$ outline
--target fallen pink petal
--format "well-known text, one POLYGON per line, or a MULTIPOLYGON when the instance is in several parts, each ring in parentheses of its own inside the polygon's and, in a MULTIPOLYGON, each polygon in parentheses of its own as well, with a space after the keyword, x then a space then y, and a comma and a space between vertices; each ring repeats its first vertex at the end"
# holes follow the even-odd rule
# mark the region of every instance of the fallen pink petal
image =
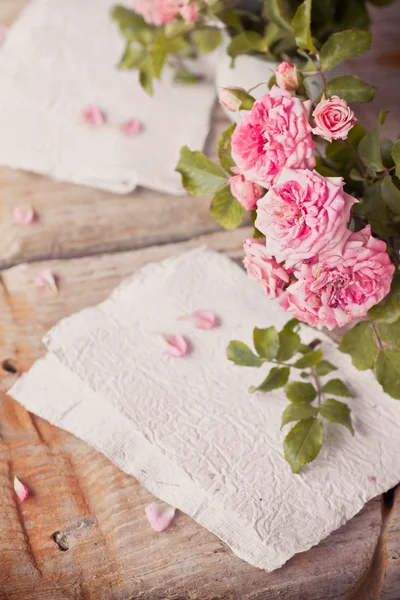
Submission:
POLYGON ((22 225, 28 225, 32 224, 35 220, 36 216, 34 209, 31 205, 16 205, 13 210, 13 218, 15 223, 22 225))
POLYGON ((139 120, 135 119, 130 119, 122 124, 121 127, 121 131, 126 135, 131 137, 135 136, 141 132, 143 128, 142 124, 139 120))
POLYGON ((101 109, 94 105, 89 105, 84 107, 81 113, 82 118, 86 124, 91 125, 95 127, 100 127, 104 125, 105 121, 105 116, 101 109))
POLYGON ((50 269, 43 269, 37 276, 34 281, 34 285, 39 288, 46 288, 54 293, 58 293, 58 287, 55 275, 50 269))
POLYGON ((161 532, 167 529, 170 525, 175 515, 176 509, 171 506, 167 504, 163 504, 156 502, 154 502, 145 507, 145 512, 149 523, 154 531, 161 532))
POLYGON ((23 502, 26 500, 30 493, 30 491, 28 487, 21 482, 17 476, 14 476, 14 489, 20 501, 23 502))
POLYGON ((213 312, 209 311, 200 310, 196 310, 190 315, 189 319, 194 326, 194 327, 205 330, 209 330, 219 326, 219 321, 217 316, 213 312))
POLYGON ((170 356, 176 358, 180 358, 186 355, 189 351, 189 345, 186 339, 181 335, 168 335, 164 337, 165 345, 165 352, 170 356))

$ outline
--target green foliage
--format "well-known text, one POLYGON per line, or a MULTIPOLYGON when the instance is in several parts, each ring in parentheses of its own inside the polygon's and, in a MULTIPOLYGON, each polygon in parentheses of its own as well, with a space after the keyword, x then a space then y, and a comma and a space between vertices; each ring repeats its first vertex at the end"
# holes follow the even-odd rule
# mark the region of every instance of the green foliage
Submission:
POLYGON ((294 363, 294 367, 299 369, 303 369, 317 365, 321 361, 323 356, 322 351, 319 349, 314 351, 309 352, 299 359, 294 363))
POLYGON ((291 430, 287 435, 284 441, 284 452, 285 458, 290 465, 293 472, 297 474, 302 466, 314 460, 318 455, 322 445, 323 439, 323 425, 319 419, 314 417, 300 420, 291 430))
POLYGON ((240 55, 246 54, 253 51, 261 50, 263 44, 263 40, 261 35, 254 31, 244 31, 233 37, 227 49, 228 55, 233 59, 240 55))
POLYGON ((348 389, 344 383, 339 379, 333 379, 324 384, 321 391, 325 394, 330 394, 343 397, 353 397, 353 395, 348 389))
POLYGON ((353 75, 342 75, 334 78, 327 83, 326 95, 329 97, 336 95, 344 99, 348 102, 368 102, 373 99, 377 88, 369 85, 365 83, 357 77, 353 75))
POLYGON ((264 12, 267 19, 271 21, 281 28, 291 31, 291 24, 285 8, 283 0, 264 0, 264 12))
POLYGON ((290 372, 290 367, 273 367, 267 376, 261 384, 257 387, 251 386, 248 392, 253 393, 257 391, 267 392, 283 387, 287 383, 290 372))
POLYGON ((139 70, 139 80, 141 85, 146 92, 151 96, 153 95, 153 68, 151 56, 149 54, 140 65, 139 70))
POLYGON ((282 415, 281 428, 285 425, 291 422, 309 418, 317 416, 318 412, 317 408, 309 404, 296 404, 292 403, 287 406, 282 415))
POLYGON ((391 175, 386 175, 383 179, 381 183, 381 194, 383 199, 386 204, 395 214, 400 215, 400 190, 394 185, 391 175))
POLYGON ((298 48, 309 51, 315 55, 317 51, 312 40, 311 33, 311 14, 312 0, 305 0, 299 7, 292 21, 293 32, 298 48))
POLYGON ((142 46, 140 46, 134 43, 128 42, 125 49, 117 68, 124 69, 131 69, 138 68, 145 58, 146 56, 146 49, 142 46))
POLYGON ((255 355, 249 347, 244 343, 236 340, 232 340, 229 344, 226 352, 227 358, 239 366, 260 367, 265 361, 259 357, 255 355))
POLYGON ((186 190, 197 196, 201 196, 209 194, 213 194, 221 190, 227 184, 227 177, 223 171, 201 152, 195 151, 191 151, 186 145, 181 149, 180 158, 176 169, 182 176, 182 183, 186 190))
POLYGON ((384 391, 396 399, 400 399, 400 353, 398 350, 386 349, 380 352, 374 367, 374 373, 379 383, 381 384, 384 391))
POLYGON ((194 31, 192 35, 195 43, 200 53, 203 54, 209 53, 215 50, 219 46, 222 41, 222 34, 220 30, 214 27, 207 27, 203 29, 198 29, 194 31))
POLYGON ((400 319, 392 323, 375 323, 376 332, 381 342, 389 345, 395 349, 400 350, 400 319))
POLYGON ((365 31, 354 29, 348 30, 333 34, 322 47, 320 53, 320 63, 323 71, 329 71, 335 66, 352 57, 360 56, 369 49, 371 41, 371 34, 365 31))
POLYGON ((285 393, 287 397, 292 403, 299 404, 308 404, 314 401, 317 395, 317 392, 314 387, 311 383, 301 382, 291 382, 286 385, 285 389, 285 393))
POLYGON ((235 165, 231 155, 231 138, 236 126, 235 124, 232 125, 222 133, 218 141, 217 150, 220 164, 229 175, 233 174, 231 170, 235 165))
POLYGON ((261 329, 256 327, 253 331, 253 340, 254 346, 259 356, 269 361, 273 360, 277 355, 280 344, 278 333, 274 326, 272 326, 264 329, 261 329))
POLYGON ((283 328, 283 329, 279 334, 279 349, 276 357, 278 361, 286 361, 291 359, 298 351, 301 344, 301 339, 299 335, 292 330, 283 328))
POLYGON ((360 370, 366 370, 372 368, 377 355, 377 348, 373 331, 368 322, 364 321, 354 326, 349 332, 344 335, 340 344, 339 349, 343 352, 350 354, 353 363, 356 368, 360 370))
POLYGON ((322 417, 332 422, 338 423, 344 425, 354 436, 354 430, 352 426, 351 417, 351 412, 348 406, 344 403, 331 398, 324 401, 321 405, 319 410, 322 417))
POLYGON ((244 209, 236 198, 232 194, 230 190, 230 186, 228 185, 216 193, 211 203, 210 213, 211 217, 217 221, 224 229, 231 230, 236 228, 241 225, 244 213, 244 209))
POLYGON ((371 319, 376 323, 393 323, 400 318, 400 276, 395 276, 393 280, 390 293, 377 305, 371 308, 368 314, 371 319))
POLYGON ((378 126, 363 137, 358 146, 358 154, 370 174, 373 175, 384 170, 384 166, 382 161, 380 145, 380 122, 378 126))
POLYGON ((322 360, 316 365, 315 370, 315 374, 319 377, 324 376, 335 370, 337 370, 337 367, 333 365, 333 364, 326 360, 322 360))
POLYGON ((395 165, 400 165, 400 140, 399 140, 393 145, 392 150, 392 157, 395 165))

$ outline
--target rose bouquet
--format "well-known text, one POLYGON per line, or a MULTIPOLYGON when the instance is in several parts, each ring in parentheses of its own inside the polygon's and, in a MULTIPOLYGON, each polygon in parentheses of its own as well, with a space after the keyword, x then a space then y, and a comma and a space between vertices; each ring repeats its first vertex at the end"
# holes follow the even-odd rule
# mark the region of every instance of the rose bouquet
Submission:
POLYGON ((219 166, 202 154, 183 147, 177 168, 188 191, 196 195, 214 194, 210 215, 228 230, 238 227, 247 213, 254 225, 253 237, 244 241, 244 264, 249 276, 263 288, 267 297, 273 299, 293 317, 279 333, 274 327, 253 330, 255 352, 241 341, 232 341, 227 348, 227 357, 238 365, 259 367, 266 363, 274 363, 263 382, 249 391, 269 391, 283 386, 290 403, 282 417, 282 427, 297 421, 284 440, 285 456, 295 472, 317 456, 323 441, 323 419, 344 425, 353 433, 350 410, 344 402, 329 396, 344 397, 353 395, 338 377, 321 382, 336 367, 325 360, 316 342, 307 347, 301 343, 299 320, 320 330, 352 325, 341 341, 340 350, 349 353, 355 366, 361 370, 372 369, 383 390, 400 400, 400 285, 398 275, 400 239, 400 141, 381 140, 380 130, 386 111, 381 112, 375 130, 366 132, 348 103, 370 101, 376 90, 353 75, 342 75, 327 81, 326 72, 349 57, 362 55, 370 46, 370 34, 354 29, 332 34, 321 47, 310 32, 311 0, 304 0, 291 24, 299 55, 305 60, 299 68, 287 62, 280 64, 272 81, 265 83, 266 93, 256 101, 248 90, 232 88, 220 90, 220 101, 231 111, 240 111, 241 120, 223 133, 218 143, 219 166), (309 78, 319 76, 320 94, 316 102, 312 103, 309 78), (288 382, 290 369, 298 370, 301 380, 288 382))
MULTIPOLYGON (((135 0, 135 11, 119 5, 114 7, 112 15, 126 41, 126 47, 119 64, 120 68, 138 70, 141 85, 149 94, 153 94, 153 78, 159 79, 166 63, 173 67, 176 81, 182 83, 195 83, 198 77, 188 67, 187 60, 212 51, 224 42, 226 50, 233 62, 238 55, 251 54, 260 56, 267 60, 281 60, 296 56, 297 45, 291 23, 292 19, 298 18, 301 0, 252 0, 248 1, 216 0, 135 0)), ((321 45, 334 33, 353 27, 368 29, 369 21, 367 9, 367 0, 354 0, 347 2, 340 0, 319 0, 310 8, 312 19, 314 36, 321 45)), ((379 6, 390 3, 394 0, 368 0, 372 4, 379 6)))

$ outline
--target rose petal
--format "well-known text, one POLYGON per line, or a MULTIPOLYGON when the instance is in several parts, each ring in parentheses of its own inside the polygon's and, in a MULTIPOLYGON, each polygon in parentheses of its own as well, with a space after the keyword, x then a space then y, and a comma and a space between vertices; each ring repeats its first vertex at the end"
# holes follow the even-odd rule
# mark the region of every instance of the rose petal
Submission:
POLYGON ((185 338, 181 335, 170 335, 164 336, 165 346, 165 352, 170 356, 175 358, 179 358, 185 356, 189 351, 189 345, 185 338))
POLYGON ((142 123, 138 120, 133 118, 125 122, 121 125, 121 130, 125 135, 133 137, 134 136, 141 132, 142 128, 142 123))
POLYGON ((13 210, 13 219, 17 224, 26 225, 32 224, 35 220, 36 216, 33 207, 30 205, 16 205, 13 210))
POLYGON ((43 269, 37 276, 34 281, 34 285, 39 288, 46 288, 50 289, 54 294, 58 293, 58 287, 57 283, 56 278, 52 271, 48 269, 43 269))
POLYGON ((14 489, 18 497, 21 502, 25 501, 28 496, 29 496, 30 492, 29 488, 20 481, 17 476, 14 476, 14 489))
POLYGON ((86 124, 91 125, 95 127, 101 127, 105 122, 105 116, 103 112, 102 112, 100 108, 94 105, 88 105, 82 109, 81 114, 83 119, 86 124))
POLYGON ((209 311, 197 310, 192 313, 189 318, 194 327, 201 329, 208 330, 213 328, 218 327, 219 323, 218 318, 213 312, 209 311))
POLYGON ((153 529, 158 532, 161 532, 168 528, 172 521, 175 515, 176 509, 169 505, 154 502, 145 507, 145 512, 149 523, 153 529))

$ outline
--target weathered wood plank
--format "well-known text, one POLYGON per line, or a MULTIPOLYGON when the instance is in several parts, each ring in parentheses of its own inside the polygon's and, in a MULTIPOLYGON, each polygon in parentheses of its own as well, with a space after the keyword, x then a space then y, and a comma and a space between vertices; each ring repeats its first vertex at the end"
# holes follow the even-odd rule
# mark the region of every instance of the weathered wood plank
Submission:
MULTIPOLYGON (((371 501, 358 516, 315 548, 294 558, 280 570, 268 575, 239 560, 217 538, 184 515, 179 515, 171 529, 161 535, 151 532, 142 510, 151 497, 134 479, 123 474, 104 457, 73 437, 28 414, 15 402, 3 395, 0 406, 0 447, 3 458, 1 475, 6 506, 0 513, 0 589, 8 600, 20 599, 29 589, 35 600, 84 598, 88 600, 125 600, 132 598, 183 600, 242 599, 255 600, 284 599, 337 600, 353 593, 368 571, 379 535, 381 523, 381 500, 371 501), (11 475, 15 471, 34 491, 33 499, 18 507, 11 490, 11 475), (56 530, 65 532, 70 543, 69 551, 61 552, 51 538, 56 530)), ((4 272, 0 311, 1 353, 22 370, 43 352, 40 340, 46 330, 65 315, 103 299, 121 278, 151 260, 158 260, 204 242, 235 257, 240 256, 242 233, 238 230, 234 234, 218 233, 185 243, 115 254, 16 266, 4 272), (60 295, 52 296, 34 288, 31 280, 43 266, 51 267, 60 277, 60 295)), ((12 376, 4 372, 3 385, 10 385, 12 376)))

